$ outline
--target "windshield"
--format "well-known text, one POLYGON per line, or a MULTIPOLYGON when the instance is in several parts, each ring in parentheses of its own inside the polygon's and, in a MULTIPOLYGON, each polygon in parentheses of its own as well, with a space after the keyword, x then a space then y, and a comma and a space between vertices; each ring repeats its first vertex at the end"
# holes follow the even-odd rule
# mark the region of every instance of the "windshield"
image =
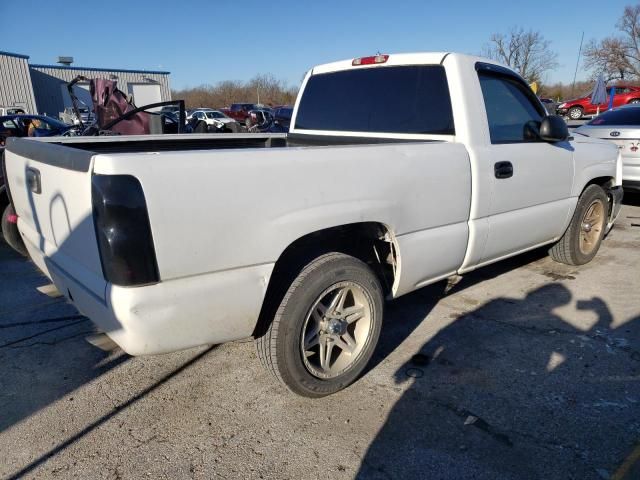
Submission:
POLYGON ((419 134, 454 134, 454 125, 449 91, 444 67, 438 65, 422 66, 402 66, 353 69, 331 73, 314 75, 309 78, 301 99, 295 125, 295 129, 338 131, 419 134))
POLYGON ((206 114, 208 118, 220 119, 221 118, 226 118, 226 116, 220 112, 216 111, 210 111, 212 112, 207 112, 206 114))
POLYGON ((630 106, 608 111, 601 114, 588 123, 588 125, 598 126, 619 125, 640 126, 640 107, 630 106))

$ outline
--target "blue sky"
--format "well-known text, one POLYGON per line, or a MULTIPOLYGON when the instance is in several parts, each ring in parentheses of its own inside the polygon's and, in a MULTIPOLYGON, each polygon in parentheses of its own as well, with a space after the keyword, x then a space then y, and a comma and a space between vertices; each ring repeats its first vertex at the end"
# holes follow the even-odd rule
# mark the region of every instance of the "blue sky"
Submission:
MULTIPOLYGON (((454 1, 375 0, 267 1, 240 0, 158 1, 114 0, 103 2, 37 1, 33 0, 11 1, 0 0, 0 50, 30 55, 30 63, 54 63, 58 55, 74 56, 76 66, 162 70, 171 71, 171 87, 180 88, 229 79, 246 80, 259 73, 271 73, 293 85, 298 85, 305 71, 315 64, 381 52, 385 53, 444 50, 478 54, 493 32, 506 32, 514 25, 539 30, 558 54, 560 67, 549 75, 549 81, 572 81, 581 32, 585 31, 585 42, 612 34, 627 1, 608 0, 571 2, 565 0, 545 1, 454 1)), ((579 69, 578 79, 587 77, 587 73, 579 69)))

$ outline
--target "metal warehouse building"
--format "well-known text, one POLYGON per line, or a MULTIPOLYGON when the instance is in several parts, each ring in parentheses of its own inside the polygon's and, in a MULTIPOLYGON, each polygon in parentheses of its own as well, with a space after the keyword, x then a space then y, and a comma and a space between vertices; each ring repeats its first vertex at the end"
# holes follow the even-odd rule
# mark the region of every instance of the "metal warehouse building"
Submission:
MULTIPOLYGON (((169 82, 169 72, 162 71, 113 69, 78 67, 67 65, 41 65, 28 63, 29 56, 6 52, 0 52, 0 106, 21 106, 30 113, 44 114, 56 118, 72 103, 67 90, 67 83, 79 75, 89 78, 105 78, 116 80, 119 89, 133 96, 134 103, 139 106, 157 102, 172 100, 169 82)), ((90 107, 92 105, 88 83, 79 82, 74 88, 75 95, 90 107)))

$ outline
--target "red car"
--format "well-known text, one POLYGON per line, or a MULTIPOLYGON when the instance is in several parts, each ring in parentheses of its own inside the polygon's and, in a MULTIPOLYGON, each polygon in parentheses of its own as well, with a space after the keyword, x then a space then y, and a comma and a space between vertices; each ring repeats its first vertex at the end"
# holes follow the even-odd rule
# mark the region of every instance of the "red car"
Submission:
POLYGON ((557 115, 566 115, 573 120, 579 119, 583 116, 596 114, 599 106, 599 111, 602 112, 608 110, 611 88, 615 88, 613 106, 616 107, 632 103, 640 103, 640 87, 629 85, 616 85, 612 87, 607 87, 607 98, 605 102, 599 105, 592 105, 590 101, 590 92, 577 99, 561 103, 557 107, 557 115))

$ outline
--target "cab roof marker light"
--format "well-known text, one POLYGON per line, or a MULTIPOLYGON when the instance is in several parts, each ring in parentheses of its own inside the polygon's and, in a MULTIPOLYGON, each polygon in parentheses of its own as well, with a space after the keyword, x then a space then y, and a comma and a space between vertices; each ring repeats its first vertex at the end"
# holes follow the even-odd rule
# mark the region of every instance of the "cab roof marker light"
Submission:
POLYGON ((387 62, 389 55, 384 55, 380 54, 378 55, 366 57, 356 58, 352 61, 352 66, 368 65, 377 64, 381 64, 387 62))

